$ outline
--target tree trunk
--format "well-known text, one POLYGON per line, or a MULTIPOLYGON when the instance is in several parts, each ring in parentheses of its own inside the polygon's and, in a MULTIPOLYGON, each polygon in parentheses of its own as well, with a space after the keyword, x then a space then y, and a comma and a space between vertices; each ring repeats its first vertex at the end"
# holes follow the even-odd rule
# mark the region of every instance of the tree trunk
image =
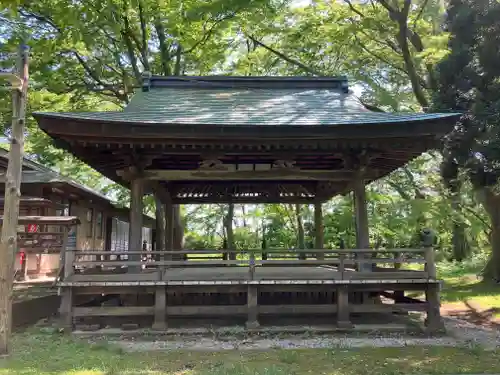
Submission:
POLYGON ((453 259, 460 262, 466 259, 470 253, 470 247, 465 232, 466 226, 463 219, 460 208, 460 181, 453 181, 449 184, 449 188, 452 194, 451 199, 451 203, 453 218, 452 238, 453 254, 453 259))
POLYGON ((495 192, 490 188, 485 188, 481 191, 482 195, 482 199, 484 207, 490 218, 492 226, 490 239, 491 249, 491 255, 482 273, 484 278, 498 282, 500 281, 500 194, 495 192))
POLYGON ((22 81, 22 88, 12 90, 12 126, 8 165, 6 175, 4 210, 4 216, 2 227, 0 250, 0 355, 9 355, 12 320, 12 294, 14 271, 15 254, 17 250, 17 229, 19 213, 19 204, 22 170, 22 164, 24 149, 25 116, 28 84, 28 48, 22 44, 19 51, 17 66, 18 75, 22 81))
MULTIPOLYGON (((305 249, 305 235, 302 216, 302 208, 300 204, 295 204, 295 212, 297 224, 297 243, 298 249, 305 249)), ((304 252, 299 253, 299 259, 305 259, 306 257, 304 252)))

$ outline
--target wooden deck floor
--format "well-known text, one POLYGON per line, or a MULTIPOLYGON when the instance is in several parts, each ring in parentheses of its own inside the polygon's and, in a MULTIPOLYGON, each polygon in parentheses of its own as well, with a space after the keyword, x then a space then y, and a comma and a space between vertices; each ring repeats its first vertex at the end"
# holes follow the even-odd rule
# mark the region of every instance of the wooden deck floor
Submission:
POLYGON ((247 267, 188 267, 186 268, 171 268, 166 270, 161 274, 155 269, 145 269, 138 273, 119 273, 109 274, 105 273, 89 274, 76 274, 68 277, 63 284, 91 282, 108 283, 129 283, 133 282, 144 283, 165 284, 190 283, 196 282, 203 283, 253 283, 282 282, 299 283, 305 281, 310 282, 341 283, 351 281, 355 282, 366 281, 395 281, 400 280, 406 283, 410 280, 422 282, 429 281, 423 278, 421 272, 404 271, 395 273, 379 272, 368 272, 345 271, 342 279, 341 274, 337 269, 330 267, 257 267, 252 280, 247 267))

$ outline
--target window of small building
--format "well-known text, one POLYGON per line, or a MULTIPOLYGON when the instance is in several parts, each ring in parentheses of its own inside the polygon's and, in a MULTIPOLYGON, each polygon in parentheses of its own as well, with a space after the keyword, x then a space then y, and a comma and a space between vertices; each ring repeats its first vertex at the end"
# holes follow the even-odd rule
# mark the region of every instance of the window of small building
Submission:
POLYGON ((93 222, 94 210, 91 208, 87 210, 86 219, 86 231, 87 237, 92 238, 93 236, 93 222))
POLYGON ((104 236, 104 227, 103 214, 102 212, 98 212, 96 218, 96 222, 97 238, 102 239, 104 236))

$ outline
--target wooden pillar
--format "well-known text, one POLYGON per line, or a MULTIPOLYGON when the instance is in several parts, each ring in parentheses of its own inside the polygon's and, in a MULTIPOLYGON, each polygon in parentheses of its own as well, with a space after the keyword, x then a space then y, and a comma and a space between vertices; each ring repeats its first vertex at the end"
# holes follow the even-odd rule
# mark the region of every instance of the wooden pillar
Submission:
POLYGON ((166 286, 161 285, 157 285, 155 291, 155 301, 154 316, 154 320, 152 328, 155 330, 164 330, 167 328, 166 313, 166 303, 167 305, 166 296, 166 286))
MULTIPOLYGON (((129 251, 142 251, 142 238, 143 216, 143 195, 144 189, 143 184, 143 180, 135 177, 130 184, 131 190, 130 213, 129 238, 128 247, 129 251)), ((132 261, 141 261, 141 255, 129 255, 129 259, 132 261)), ((128 268, 128 272, 140 272, 140 266, 133 266, 128 268)))
MULTIPOLYGON (((315 248, 321 251, 324 247, 324 232, 323 219, 322 202, 315 202, 314 207, 314 211, 315 233, 315 248)), ((324 253, 317 253, 317 259, 324 259, 324 253)))
MULTIPOLYGON (((171 202, 167 202, 165 205, 166 227, 165 236, 165 251, 174 251, 174 225, 175 227, 174 219, 175 221, 174 214, 174 208, 171 202)), ((165 258, 168 259, 173 259, 172 254, 165 258)))
POLYGON ((247 318, 246 327, 249 329, 255 329, 259 327, 258 316, 258 285, 248 285, 247 294, 247 318))
MULTIPOLYGON (((369 240, 369 231, 368 216, 365 185, 364 180, 360 175, 354 182, 354 206, 355 210, 356 232, 356 245, 358 249, 367 249, 370 247, 369 240)), ((370 263, 362 263, 357 270, 364 272, 369 272, 373 269, 370 263)), ((360 259, 367 258, 365 257, 360 257, 360 259)))
MULTIPOLYGON (((155 239, 156 243, 155 250, 158 251, 165 251, 166 229, 166 216, 165 207, 159 198, 155 195, 156 213, 156 230, 155 239)), ((156 260, 164 259, 163 256, 158 257, 157 255, 156 260)))
POLYGON ((344 329, 348 329, 352 328, 352 324, 350 321, 348 293, 348 285, 339 285, 337 289, 337 327, 344 329))

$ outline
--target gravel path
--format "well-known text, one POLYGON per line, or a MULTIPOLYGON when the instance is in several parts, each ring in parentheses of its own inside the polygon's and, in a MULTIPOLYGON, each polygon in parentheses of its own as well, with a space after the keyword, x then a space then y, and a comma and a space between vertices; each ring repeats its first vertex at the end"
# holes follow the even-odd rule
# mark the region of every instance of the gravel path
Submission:
POLYGON ((454 338, 460 345, 478 345, 490 350, 492 350, 500 348, 500 331, 492 328, 484 328, 460 319, 449 317, 445 317, 443 318, 446 328, 446 330, 449 336, 454 338))
POLYGON ((122 340, 110 341, 111 344, 117 345, 126 351, 141 351, 176 350, 180 349, 200 351, 241 350, 263 350, 277 348, 287 349, 304 348, 346 348, 379 347, 431 346, 480 346, 487 350, 492 350, 500 348, 500 332, 479 327, 465 321, 453 318, 443 318, 449 336, 434 338, 421 338, 400 336, 376 337, 342 337, 338 335, 319 335, 313 338, 296 335, 285 338, 274 338, 252 337, 241 339, 234 338, 230 336, 225 339, 214 338, 199 336, 175 336, 170 340, 149 341, 131 340, 122 340))

